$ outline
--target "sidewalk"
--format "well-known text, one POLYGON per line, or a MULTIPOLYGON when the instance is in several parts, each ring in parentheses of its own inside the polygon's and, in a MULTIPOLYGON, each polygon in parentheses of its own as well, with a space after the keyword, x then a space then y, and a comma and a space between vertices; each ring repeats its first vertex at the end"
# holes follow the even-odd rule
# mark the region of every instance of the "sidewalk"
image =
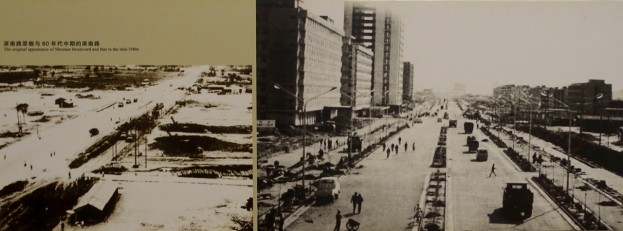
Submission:
MULTIPOLYGON (((302 147, 297 149, 292 150, 288 153, 279 154, 268 158, 268 163, 258 166, 258 170, 262 172, 261 166, 269 165, 273 165, 275 161, 279 161, 279 164, 285 166, 288 168, 298 163, 303 154, 302 147)), ((385 124, 386 120, 390 124, 389 128, 384 129, 387 131, 391 131, 396 129, 396 125, 400 123, 401 119, 393 118, 380 118, 371 124, 356 130, 356 133, 364 136, 362 147, 364 150, 369 144, 369 137, 365 137, 371 129, 373 131, 385 124)), ((335 136, 330 138, 334 144, 337 139, 340 145, 331 150, 323 149, 325 157, 325 162, 330 162, 333 164, 337 164, 342 156, 348 155, 348 152, 339 152, 347 149, 347 136, 335 136)), ((317 142, 312 144, 308 144, 305 148, 305 152, 317 155, 321 147, 321 143, 317 142)), ((374 136, 372 143, 377 143, 380 138, 374 136)))
MULTIPOLYGON (((573 165, 582 169, 582 171, 586 173, 585 178, 592 178, 600 180, 606 180, 607 185, 617 190, 618 192, 623 193, 623 177, 602 168, 593 168, 587 165, 580 161, 575 160, 572 155, 572 165, 573 165)), ((540 139, 532 135, 531 141, 532 145, 536 145, 542 148, 547 152, 557 157, 561 158, 566 159, 567 157, 566 153, 561 152, 558 147, 550 143, 540 139)), ((521 137, 523 137, 527 142, 529 134, 522 132, 517 132, 516 134, 521 137)))
MULTIPOLYGON (((593 187, 583 179, 592 178, 600 180, 605 180, 608 185, 620 192, 623 187, 623 179, 619 176, 604 169, 598 168, 593 168, 577 160, 572 160, 572 165, 581 168, 585 174, 576 178, 574 174, 570 175, 569 184, 570 194, 575 197, 576 201, 585 205, 590 210, 600 217, 604 222, 616 230, 623 230, 623 223, 620 222, 620 215, 623 214, 623 207, 604 195, 593 187)), ((554 181, 556 185, 562 186, 566 189, 566 170, 557 163, 549 161, 549 158, 545 158, 546 162, 544 162, 543 166, 539 166, 539 171, 554 181)), ((567 158, 566 154, 558 150, 559 148, 554 145, 533 136, 530 143, 534 146, 539 146, 544 151, 553 156, 563 159, 567 158)), ((528 133, 516 132, 517 135, 527 141, 528 137, 528 133)), ((501 138, 506 142, 512 142, 512 138, 504 133, 501 138)), ((516 145, 516 149, 521 153, 525 153, 527 145, 523 147, 516 145)))
MULTIPOLYGON (((359 129, 355 132, 363 136, 362 150, 366 148, 369 144, 369 139, 372 138, 372 144, 376 144, 384 136, 391 131, 395 131, 399 124, 403 124, 404 119, 392 118, 382 118, 369 125, 359 129), (381 130, 377 131, 374 137, 368 136, 369 130, 373 131, 385 124, 386 120, 391 125, 385 131, 381 130)), ((295 181, 291 182, 276 183, 270 187, 259 191, 258 206, 258 213, 260 218, 267 213, 269 209, 278 205, 278 198, 289 189, 293 188, 296 184, 301 184, 301 181, 295 181)), ((268 163, 262 164, 258 166, 258 177, 266 174, 262 166, 273 165, 275 161, 279 161, 279 164, 284 166, 294 172, 296 172, 301 168, 300 166, 290 169, 290 167, 297 164, 302 156, 303 152, 301 147, 290 152, 274 156, 268 159, 268 163)), ((317 160, 316 164, 329 162, 335 165, 339 162, 342 156, 347 156, 348 152, 339 152, 346 150, 346 146, 347 136, 336 136, 330 138, 334 143, 337 138, 341 145, 329 151, 324 150, 324 160, 319 161, 317 160)), ((317 155, 320 149, 321 143, 317 142, 306 146, 305 152, 317 155)), ((294 211, 290 211, 286 206, 283 209, 284 218, 289 216, 294 211)), ((311 181, 306 180, 306 188, 311 181)), ((351 154, 359 154, 354 152, 351 154)))

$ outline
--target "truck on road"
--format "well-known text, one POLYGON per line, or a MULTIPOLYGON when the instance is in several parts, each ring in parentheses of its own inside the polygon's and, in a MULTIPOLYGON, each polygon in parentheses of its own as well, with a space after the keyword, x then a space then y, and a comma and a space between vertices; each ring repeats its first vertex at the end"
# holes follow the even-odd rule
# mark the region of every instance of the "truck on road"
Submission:
POLYGON ((464 132, 467 134, 471 134, 473 132, 474 124, 473 122, 465 122, 464 125, 464 132))
POLYGON ((315 196, 317 200, 326 199, 333 201, 338 199, 340 191, 340 183, 338 178, 336 177, 324 177, 315 182, 317 190, 316 189, 315 196))
POLYGON ((467 141, 468 148, 468 152, 473 152, 477 151, 479 147, 479 143, 474 136, 468 136, 467 141))
POLYGON ((524 219, 532 215, 533 203, 533 199, 534 195, 528 188, 526 183, 508 183, 504 190, 503 201, 503 208, 506 214, 513 216, 518 216, 524 219))

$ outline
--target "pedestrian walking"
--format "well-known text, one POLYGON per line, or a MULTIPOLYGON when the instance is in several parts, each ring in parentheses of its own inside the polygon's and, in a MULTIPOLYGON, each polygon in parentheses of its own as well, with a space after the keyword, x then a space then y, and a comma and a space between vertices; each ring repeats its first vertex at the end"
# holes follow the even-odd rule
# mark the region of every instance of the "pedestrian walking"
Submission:
POLYGON ((389 157, 391 152, 390 149, 388 149, 386 150, 387 156, 387 160, 389 157))
POLYGON ((273 207, 265 217, 266 227, 267 225, 267 230, 273 231, 274 230, 275 216, 275 210, 273 207))
POLYGON ((358 202, 358 195, 356 191, 352 196, 351 198, 351 202, 353 207, 353 213, 352 211, 353 215, 356 211, 357 206, 358 202))
POLYGON ((495 172, 495 164, 493 164, 491 170, 489 177, 491 177, 491 175, 497 176, 495 172))
POLYGON ((405 153, 408 149, 408 145, 406 141, 404 145, 405 153))
POLYGON ((31 171, 33 169, 33 165, 31 163, 30 167, 31 171))
POLYGON ((537 155, 537 153, 535 152, 532 157, 533 158, 532 163, 534 164, 538 162, 537 155))
POLYGON ((401 143, 401 137, 398 138, 399 144, 400 146, 401 143))
POLYGON ((277 215, 274 217, 277 219, 278 229, 279 231, 283 231, 284 219, 283 215, 280 209, 277 210, 277 215))
POLYGON ((387 149, 386 148, 386 143, 383 143, 383 150, 387 149))
POLYGON ((398 146, 396 146, 395 151, 396 154, 398 154, 398 146))
POLYGON ((336 216, 335 215, 336 223, 336 224, 333 231, 339 231, 341 226, 341 221, 342 217, 341 212, 342 211, 338 210, 336 216))
POLYGON ((51 151, 50 156, 51 158, 53 154, 53 153, 51 151))
POLYGON ((412 150, 415 151, 415 142, 413 142, 412 146, 412 150))
POLYGON ((68 173, 69 179, 71 179, 71 172, 68 173))
POLYGON ((4 154, 4 158, 6 161, 6 154, 4 154))
POLYGON ((418 206, 417 205, 416 214, 416 222, 418 222, 419 223, 423 215, 423 213, 420 207, 418 206))
POLYGON ((357 213, 360 214, 361 212, 362 205, 363 199, 362 195, 360 194, 361 193, 357 194, 357 205, 358 209, 357 213))
POLYGON ((392 143, 391 148, 392 152, 394 150, 395 146, 396 145, 392 143))

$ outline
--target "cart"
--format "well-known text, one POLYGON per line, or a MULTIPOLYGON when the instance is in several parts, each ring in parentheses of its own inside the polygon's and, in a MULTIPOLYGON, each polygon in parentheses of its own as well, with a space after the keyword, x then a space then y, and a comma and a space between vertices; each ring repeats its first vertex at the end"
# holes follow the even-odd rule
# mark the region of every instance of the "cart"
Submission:
POLYGON ((346 227, 348 231, 354 231, 358 230, 360 223, 350 218, 349 219, 347 223, 346 222, 346 227))

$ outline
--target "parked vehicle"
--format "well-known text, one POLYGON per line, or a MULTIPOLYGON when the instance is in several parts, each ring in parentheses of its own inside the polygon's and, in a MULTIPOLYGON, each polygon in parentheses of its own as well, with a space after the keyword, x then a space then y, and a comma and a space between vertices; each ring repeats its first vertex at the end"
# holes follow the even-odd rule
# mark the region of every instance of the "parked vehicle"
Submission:
POLYGON ((503 208, 505 212, 510 215, 520 216, 522 218, 526 218, 532 216, 533 200, 534 195, 528 188, 526 183, 508 183, 504 190, 503 201, 503 208))
MULTIPOLYGON (((487 161, 488 159, 488 151, 484 149, 481 149, 477 151, 476 160, 479 161, 487 161)), ((476 142, 478 142, 477 140, 476 142)))
POLYGON ((456 128, 457 126, 457 120, 450 120, 449 123, 449 127, 452 128, 456 128))
POLYGON ((474 124, 473 122, 465 122, 464 125, 464 132, 467 134, 471 134, 473 132, 474 124))
POLYGON ((317 189, 315 193, 316 200, 329 199, 332 201, 334 201, 338 199, 340 191, 340 183, 338 178, 336 177, 324 177, 316 181, 316 187, 317 189))
POLYGON ((124 103, 123 102, 119 102, 118 105, 118 107, 123 107, 124 105, 124 103))
POLYGON ((467 143, 468 147, 468 152, 476 152, 478 150, 479 146, 479 142, 472 136, 470 137, 473 139, 468 139, 467 143))

